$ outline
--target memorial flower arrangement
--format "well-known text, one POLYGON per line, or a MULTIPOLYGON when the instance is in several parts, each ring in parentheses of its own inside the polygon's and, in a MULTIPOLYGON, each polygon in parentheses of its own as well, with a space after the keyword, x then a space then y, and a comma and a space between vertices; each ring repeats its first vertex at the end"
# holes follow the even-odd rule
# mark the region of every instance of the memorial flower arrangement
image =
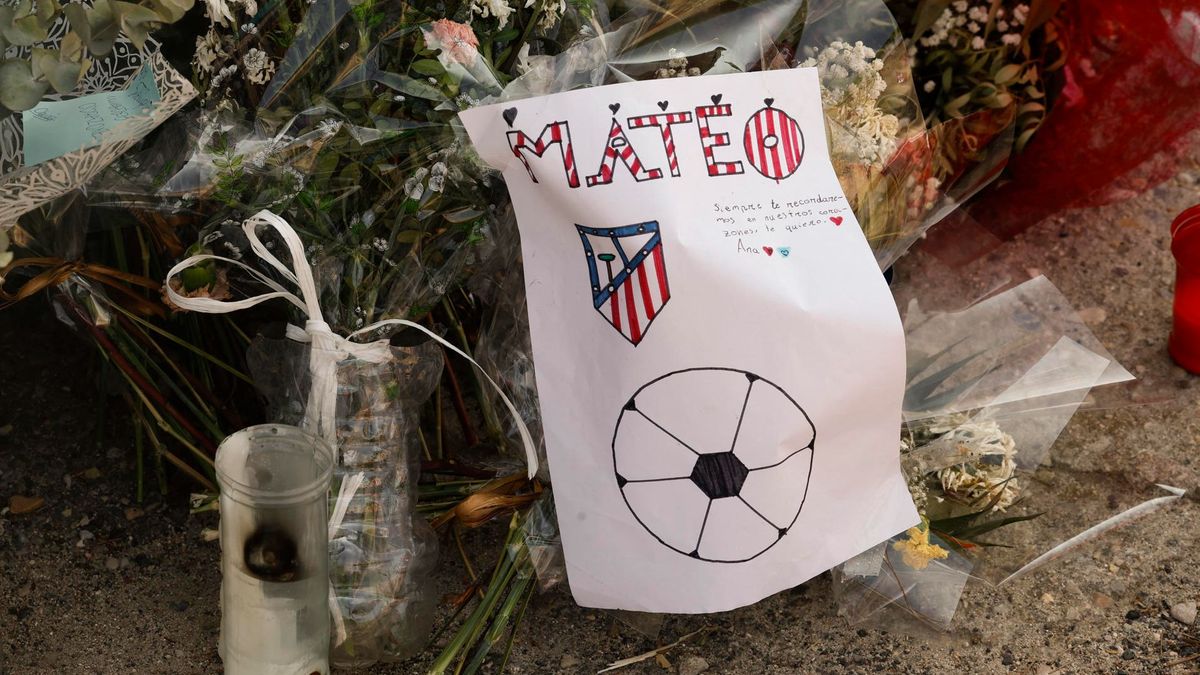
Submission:
MULTIPOLYGON (((511 215, 503 182, 479 163, 454 116, 484 102, 630 79, 693 77, 742 70, 815 67, 821 79, 831 150, 840 182, 883 267, 889 267, 931 226, 984 183, 967 175, 1004 144, 1004 131, 1014 129, 1018 149, 1030 140, 1046 111, 1045 73, 1054 70, 1055 24, 1044 4, 922 1, 915 10, 914 51, 898 29, 867 44, 855 26, 891 20, 882 2, 847 1, 809 27, 802 12, 785 18, 750 56, 724 49, 679 51, 685 36, 715 14, 726 37, 760 31, 714 3, 668 2, 662 8, 575 0, 472 0, 438 3, 206 0, 207 30, 188 39, 199 104, 186 114, 187 143, 165 134, 114 165, 95 190, 134 215, 143 276, 163 278, 174 259, 200 254, 221 257, 167 280, 173 292, 190 299, 232 300, 257 294, 282 276, 262 266, 242 224, 266 208, 292 224, 314 269, 324 320, 342 337, 383 320, 406 319, 431 327, 469 355, 485 343, 516 344, 507 360, 528 359, 527 326, 502 320, 521 299, 501 292, 513 264, 511 215)), ((346 358, 338 421, 360 453, 366 496, 420 494, 416 507, 460 551, 471 578, 452 606, 463 619, 434 664, 434 672, 479 672, 497 647, 511 647, 515 626, 534 591, 561 578, 546 486, 539 480, 468 463, 452 448, 511 446, 502 413, 479 374, 451 364, 438 376, 434 367, 448 351, 429 345, 393 348, 407 359, 382 367, 346 358), (509 532, 489 577, 461 547, 462 531, 508 517, 509 532), (403 420, 401 436, 378 433, 385 418, 403 420), (426 477, 418 487, 412 463, 424 463, 426 477)), ((249 325, 297 316, 277 307, 225 322, 219 349, 206 343, 211 325, 154 293, 136 292, 158 311, 138 314, 112 302, 102 284, 71 281, 64 302, 89 316, 94 340, 109 340, 111 360, 127 380, 140 435, 155 453, 210 489, 212 442, 242 423, 214 392, 212 370, 238 381, 303 398, 302 374, 270 344, 253 340, 249 325), (253 378, 235 356, 253 344, 253 378)), ((1011 514, 1023 487, 1014 470, 1018 446, 1002 425, 955 414, 908 424, 900 433, 900 453, 923 523, 889 545, 914 569, 987 545, 986 535, 1029 516, 1011 514)), ((425 553, 410 545, 384 572, 356 558, 364 542, 385 533, 378 504, 360 498, 342 512, 361 533, 338 537, 340 584, 371 591, 340 597, 351 628, 338 644, 344 662, 356 665, 406 656, 423 643, 428 630, 404 626, 405 616, 379 619, 413 591, 405 574, 425 553)), ((187 7, 114 3, 130 31, 165 24, 187 7)), ((25 98, 8 108, 31 107, 47 89, 39 77, 68 68, 41 57, 25 98)), ((528 374, 498 363, 502 384, 522 400, 537 401, 528 374)), ((0 279, 19 264, 0 231, 0 279)), ((266 250, 283 257, 283 242, 259 226, 266 250)), ((282 400, 278 407, 296 420, 304 401, 282 400)), ((38 15, 27 2, 0 17, 38 15)), ((23 76, 27 67, 3 62, 0 72, 23 76)), ((128 261, 123 242, 104 254, 128 261)))

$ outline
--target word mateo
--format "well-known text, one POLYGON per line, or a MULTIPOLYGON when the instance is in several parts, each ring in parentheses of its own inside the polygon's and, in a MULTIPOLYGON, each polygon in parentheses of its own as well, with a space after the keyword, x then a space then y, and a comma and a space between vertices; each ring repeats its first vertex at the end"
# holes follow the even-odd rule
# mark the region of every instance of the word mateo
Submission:
MULTIPOLYGON (((765 106, 748 117, 742 128, 742 142, 746 162, 726 156, 734 150, 721 150, 731 145, 730 132, 720 130, 724 118, 733 116, 733 105, 720 103, 720 94, 711 97, 712 105, 698 106, 691 111, 667 112, 668 101, 657 102, 662 113, 627 117, 623 123, 616 117, 620 103, 609 104, 613 117, 597 170, 584 178, 588 187, 612 184, 619 161, 637 182, 682 176, 676 148, 676 126, 695 123, 698 140, 703 153, 707 176, 743 175, 747 161, 762 176, 779 182, 795 173, 799 167, 804 154, 804 136, 797 121, 785 112, 773 107, 774 98, 764 98, 765 106), (641 143, 661 142, 667 161, 665 167, 649 167, 643 161, 626 130, 655 129, 655 140, 640 140, 641 143)), ((542 158, 552 147, 559 153, 568 185, 574 189, 581 186, 569 121, 554 121, 546 124, 535 139, 518 128, 506 132, 509 145, 513 153, 523 164, 532 181, 539 182, 528 155, 542 158)), ((507 124, 512 127, 517 115, 517 108, 508 108, 501 113, 507 124)))

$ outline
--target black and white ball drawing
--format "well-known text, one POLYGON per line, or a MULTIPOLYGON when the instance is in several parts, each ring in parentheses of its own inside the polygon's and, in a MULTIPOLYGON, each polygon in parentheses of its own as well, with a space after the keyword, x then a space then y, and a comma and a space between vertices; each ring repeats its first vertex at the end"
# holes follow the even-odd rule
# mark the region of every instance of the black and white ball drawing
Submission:
POLYGON ((695 559, 717 563, 742 563, 759 557, 785 537, 798 518, 807 494, 817 430, 806 412, 787 392, 769 380, 744 370, 712 367, 674 371, 644 384, 625 404, 617 420, 612 447, 617 486, 634 517, 659 543, 695 559))

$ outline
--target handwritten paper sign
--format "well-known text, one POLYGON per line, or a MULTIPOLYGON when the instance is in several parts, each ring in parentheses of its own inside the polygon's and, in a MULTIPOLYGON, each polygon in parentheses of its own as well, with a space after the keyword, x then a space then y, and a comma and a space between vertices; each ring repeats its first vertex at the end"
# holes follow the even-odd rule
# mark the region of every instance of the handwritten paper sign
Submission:
POLYGON ((106 141, 120 140, 110 134, 121 122, 136 116, 148 115, 161 99, 152 68, 146 65, 124 90, 93 94, 62 101, 45 101, 23 113, 24 147, 24 166, 32 166, 83 148, 94 147, 106 141))
POLYGON ((520 230, 535 370, 571 592, 583 606, 659 612, 711 612, 733 609, 790 588, 918 522, 899 467, 898 447, 906 355, 896 307, 829 162, 816 71, 805 69, 618 84, 469 110, 460 116, 483 160, 502 171, 514 201, 520 230))

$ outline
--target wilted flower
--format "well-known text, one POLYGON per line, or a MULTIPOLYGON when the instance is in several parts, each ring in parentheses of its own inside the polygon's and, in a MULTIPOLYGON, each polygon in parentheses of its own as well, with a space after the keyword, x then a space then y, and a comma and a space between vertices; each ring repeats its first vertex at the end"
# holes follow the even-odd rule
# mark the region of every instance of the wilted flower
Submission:
POLYGON ((446 19, 439 19, 431 24, 429 29, 423 31, 426 43, 430 48, 439 49, 444 60, 470 67, 474 65, 478 56, 478 40, 471 26, 446 19))
POLYGON ((893 543, 893 548, 902 554, 904 564, 915 570, 925 570, 933 560, 946 559, 950 553, 937 545, 929 542, 929 531, 923 523, 922 526, 910 528, 907 532, 909 538, 893 543))
POLYGON ((472 0, 472 11, 477 14, 482 18, 494 17, 498 20, 500 29, 507 25, 510 16, 514 10, 505 0, 472 0))
MULTIPOLYGON (((566 9, 566 0, 540 0, 543 1, 542 12, 538 21, 538 27, 544 31, 550 31, 560 20, 566 9)), ((527 0, 525 7, 530 8, 534 6, 539 0, 527 0)))
POLYGON ((195 51, 192 62, 195 69, 199 72, 207 74, 211 73, 217 61, 223 59, 227 56, 220 35, 211 26, 209 30, 203 37, 197 38, 195 51))
POLYGON ((254 47, 247 51, 243 59, 243 64, 246 69, 246 75, 249 82, 255 84, 267 84, 275 73, 275 65, 264 51, 254 47))
POLYGON ((254 16, 258 10, 257 0, 205 0, 207 15, 212 23, 223 26, 235 23, 235 14, 233 8, 240 5, 247 16, 254 16))

